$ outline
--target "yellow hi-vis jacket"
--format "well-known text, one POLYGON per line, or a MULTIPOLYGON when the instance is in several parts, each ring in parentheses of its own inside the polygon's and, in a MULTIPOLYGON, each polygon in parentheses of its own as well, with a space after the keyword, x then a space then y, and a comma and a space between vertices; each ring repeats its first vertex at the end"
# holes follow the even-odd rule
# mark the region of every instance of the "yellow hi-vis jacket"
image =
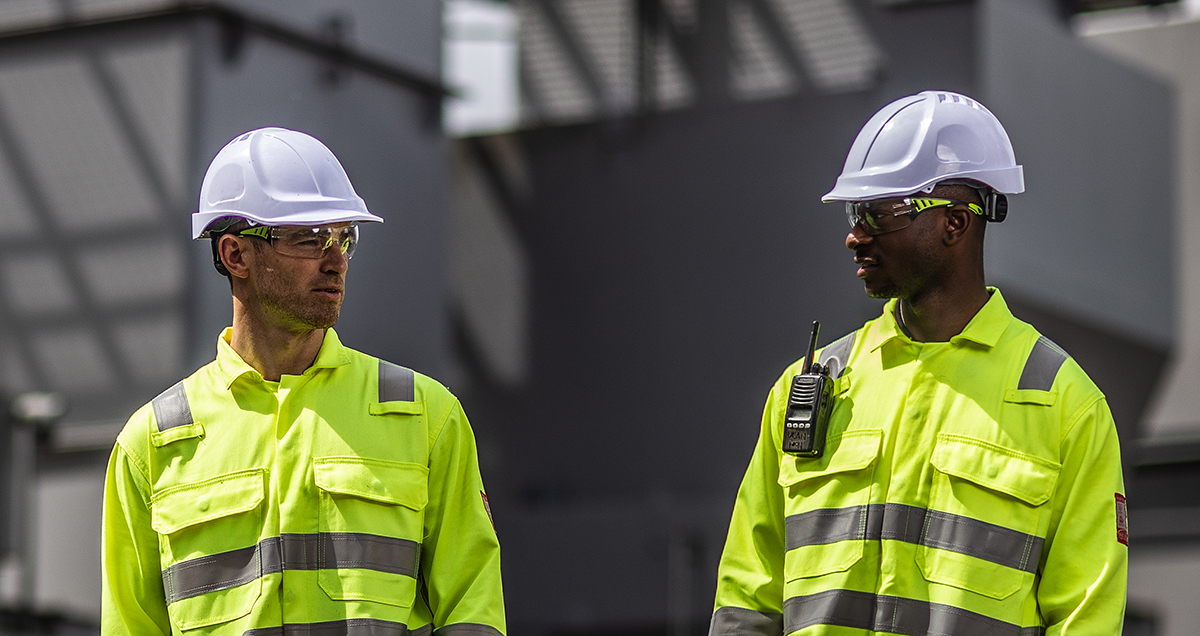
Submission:
POLYGON ((330 328, 312 366, 302 374, 268 383, 229 347, 230 329, 219 338, 217 358, 134 413, 119 437, 110 461, 104 501, 102 631, 106 635, 322 636, 501 635, 505 630, 498 545, 479 472, 473 436, 458 400, 441 385, 427 377, 344 347, 330 328))
POLYGON ((888 303, 881 317, 823 349, 817 359, 833 366, 835 400, 823 457, 816 460, 782 453, 783 420, 792 379, 803 367, 799 361, 784 372, 766 402, 758 444, 739 491, 720 565, 711 635, 859 636, 878 633, 917 636, 1111 636, 1121 633, 1126 592, 1127 537, 1120 457, 1115 426, 1103 395, 1073 359, 1010 312, 999 291, 990 288, 991 298, 960 334, 945 343, 917 343, 905 336, 894 319, 895 300, 888 303))

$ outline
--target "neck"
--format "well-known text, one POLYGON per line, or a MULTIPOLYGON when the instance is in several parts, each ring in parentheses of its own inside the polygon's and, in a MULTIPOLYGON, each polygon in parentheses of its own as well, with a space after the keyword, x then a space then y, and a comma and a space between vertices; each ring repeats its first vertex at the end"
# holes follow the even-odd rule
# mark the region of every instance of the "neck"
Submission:
POLYGON ((934 290, 906 299, 902 297, 897 304, 897 320, 913 340, 919 342, 946 342, 961 332, 987 302, 989 295, 985 286, 981 284, 950 294, 948 290, 934 290))
POLYGON ((250 366, 260 373, 265 380, 278 382, 283 375, 300 375, 313 364, 324 340, 325 329, 289 327, 270 320, 261 306, 254 309, 234 296, 234 317, 230 344, 232 349, 250 366))

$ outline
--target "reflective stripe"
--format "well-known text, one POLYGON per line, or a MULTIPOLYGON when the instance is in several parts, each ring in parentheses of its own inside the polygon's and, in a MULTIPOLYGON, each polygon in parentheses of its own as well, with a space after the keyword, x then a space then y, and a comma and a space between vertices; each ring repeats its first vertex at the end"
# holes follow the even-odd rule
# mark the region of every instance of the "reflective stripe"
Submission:
POLYGON ((349 569, 361 568, 397 574, 416 578, 421 546, 416 541, 359 533, 321 533, 317 534, 286 534, 266 539, 254 546, 176 563, 163 571, 162 575, 167 603, 245 584, 267 574, 288 570, 349 569))
POLYGON ((823 349, 818 357, 818 361, 824 366, 829 366, 830 377, 838 378, 846 368, 853 346, 857 332, 853 332, 828 345, 823 349))
POLYGON ((244 632, 242 636, 428 636, 430 632, 428 625, 411 631, 402 623, 366 618, 314 623, 304 623, 286 624, 282 626, 252 629, 244 632))
POLYGON ((963 516, 901 504, 874 504, 838 509, 821 509, 790 516, 786 520, 787 550, 809 545, 820 545, 849 540, 896 540, 973 556, 1000 565, 1031 573, 1036 571, 1044 543, 1043 538, 963 516))
POLYGON ((473 636, 477 635, 482 636, 503 636, 502 632, 495 628, 484 624, 466 623, 459 623, 457 624, 447 625, 437 629, 433 632, 434 636, 449 636, 460 635, 473 636))
POLYGON ((1040 336, 1030 353, 1017 386, 1017 390, 1036 390, 1049 391, 1052 387, 1057 373, 1062 365, 1069 357, 1065 351, 1044 336, 1040 336))
POLYGON ((714 612, 709 629, 708 636, 781 636, 783 632, 783 615, 779 613, 768 613, 737 607, 721 607, 714 612))
POLYGON ((913 636, 1044 636, 1044 627, 1023 627, 953 606, 891 596, 848 590, 832 590, 807 596, 792 597, 784 602, 784 632, 789 633, 796 630, 815 625, 830 625, 913 636))
POLYGON ((152 406, 159 432, 193 423, 193 421, 182 380, 160 394, 152 400, 152 406))
POLYGON ((379 402, 398 401, 405 401, 410 402, 415 401, 415 383, 414 372, 410 369, 381 360, 379 361, 378 398, 379 402))

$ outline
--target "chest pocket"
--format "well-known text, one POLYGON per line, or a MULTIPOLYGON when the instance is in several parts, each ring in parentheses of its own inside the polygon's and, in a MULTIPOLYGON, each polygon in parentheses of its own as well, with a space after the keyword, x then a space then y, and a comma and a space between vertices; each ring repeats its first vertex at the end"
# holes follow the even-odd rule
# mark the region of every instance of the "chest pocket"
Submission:
POLYGON ((151 500, 151 526, 159 534, 163 582, 170 620, 182 631, 226 622, 248 615, 261 594, 260 550, 257 544, 262 530, 265 470, 253 469, 220 476, 204 481, 172 487, 155 494, 151 500))
POLYGON ((1035 574, 1044 543, 1045 521, 1049 506, 1045 505, 1053 494, 1060 468, 1057 463, 1012 449, 942 432, 938 437, 931 461, 934 471, 930 508, 922 530, 922 546, 917 555, 918 566, 927 580, 956 587, 997 599, 1006 598, 1022 587, 1035 574))
POLYGON ((428 499, 428 468, 422 465, 348 456, 315 458, 314 475, 319 494, 319 585, 333 600, 364 600, 411 608, 415 597, 425 508, 428 499))
POLYGON ((785 454, 781 460, 779 478, 785 496, 786 534, 785 573, 787 581, 847 570, 862 558, 864 544, 861 535, 861 520, 865 518, 874 479, 874 467, 880 451, 882 431, 878 430, 848 431, 827 439, 824 457, 817 459, 801 458, 785 454))

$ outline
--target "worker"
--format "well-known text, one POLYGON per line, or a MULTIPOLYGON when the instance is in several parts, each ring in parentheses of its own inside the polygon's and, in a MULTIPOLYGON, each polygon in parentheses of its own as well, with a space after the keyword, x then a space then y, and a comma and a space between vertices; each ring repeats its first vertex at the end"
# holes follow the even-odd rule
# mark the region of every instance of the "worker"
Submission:
POLYGON ((787 368, 768 395, 756 448, 737 496, 721 560, 710 636, 898 634, 913 636, 1110 636, 1121 633, 1125 600, 1128 538, 1118 438, 1104 395, 1067 353, 1011 313, 1000 291, 984 283, 983 250, 986 223, 1004 220, 1009 196, 1024 191, 1023 170, 999 121, 980 102, 952 92, 928 91, 890 102, 867 122, 855 140, 835 186, 822 201, 843 203, 852 229, 845 240, 868 296, 887 300, 880 316, 818 351, 815 367, 804 359, 787 368), (832 409, 825 418, 810 410, 820 381, 828 384, 832 409))
POLYGON ((302 132, 266 127, 238 136, 217 154, 204 177, 198 211, 192 215, 193 239, 211 239, 215 267, 232 283, 233 323, 217 339, 216 359, 159 395, 133 415, 119 436, 109 463, 104 501, 102 631, 106 635, 182 634, 308 636, 501 635, 505 631, 498 544, 479 471, 472 432, 459 401, 439 383, 421 374, 345 347, 334 331, 346 289, 347 269, 359 239, 358 224, 382 222, 356 193, 337 159, 320 141, 302 132))

